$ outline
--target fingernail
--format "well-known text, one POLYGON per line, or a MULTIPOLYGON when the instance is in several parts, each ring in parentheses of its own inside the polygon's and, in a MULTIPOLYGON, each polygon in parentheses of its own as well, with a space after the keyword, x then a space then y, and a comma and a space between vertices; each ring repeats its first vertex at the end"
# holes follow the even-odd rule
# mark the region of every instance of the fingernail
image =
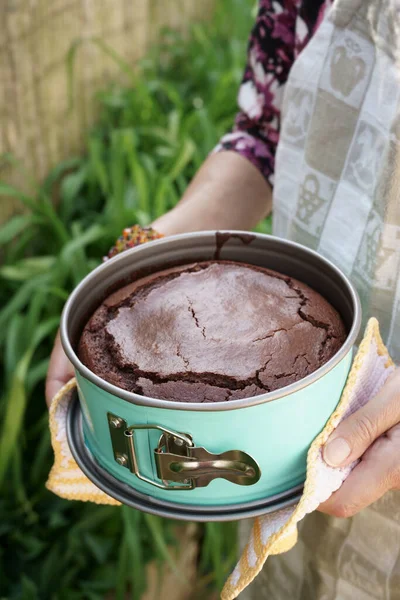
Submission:
POLYGON ((329 442, 324 448, 323 457, 325 461, 329 466, 336 467, 340 466, 350 455, 351 449, 347 441, 343 438, 339 437, 329 442))

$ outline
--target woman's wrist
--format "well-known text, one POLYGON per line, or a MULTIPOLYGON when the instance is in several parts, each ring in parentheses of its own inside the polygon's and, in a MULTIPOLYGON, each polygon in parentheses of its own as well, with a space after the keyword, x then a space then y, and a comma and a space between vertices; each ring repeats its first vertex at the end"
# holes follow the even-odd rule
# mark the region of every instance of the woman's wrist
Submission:
POLYGON ((188 187, 182 199, 176 207, 153 222, 152 227, 164 235, 170 235, 187 232, 215 229, 251 229, 270 212, 272 204, 272 192, 269 185, 257 168, 244 157, 234 152, 227 151, 211 155, 207 159, 188 187))

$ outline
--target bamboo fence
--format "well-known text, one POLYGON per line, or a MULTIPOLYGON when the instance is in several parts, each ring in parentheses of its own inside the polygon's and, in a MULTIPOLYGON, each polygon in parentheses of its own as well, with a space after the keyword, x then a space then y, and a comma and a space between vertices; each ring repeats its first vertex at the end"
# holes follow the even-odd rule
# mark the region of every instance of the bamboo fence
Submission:
MULTIPOLYGON (((68 79, 66 73, 66 59, 69 50, 78 39, 99 38, 132 65, 141 57, 150 44, 156 41, 161 27, 165 26, 182 29, 191 21, 205 17, 211 12, 213 0, 0 0, 0 179, 28 191, 29 185, 27 179, 4 159, 4 155, 11 155, 22 161, 25 168, 39 182, 60 160, 77 153, 82 146, 84 135, 96 117, 94 93, 108 82, 122 77, 118 66, 93 43, 81 43, 74 73, 74 111, 68 111, 68 79)), ((0 201, 0 222, 4 222, 11 213, 18 209, 14 200, 2 197, 0 201)))

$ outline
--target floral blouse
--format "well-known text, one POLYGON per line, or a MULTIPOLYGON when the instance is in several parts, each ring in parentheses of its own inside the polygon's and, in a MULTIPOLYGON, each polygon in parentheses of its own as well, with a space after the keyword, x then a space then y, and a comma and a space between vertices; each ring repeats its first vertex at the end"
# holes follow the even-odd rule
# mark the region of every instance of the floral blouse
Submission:
POLYGON ((222 138, 216 150, 233 150, 243 155, 259 169, 272 185, 274 169, 274 159, 280 131, 280 113, 284 86, 287 80, 292 64, 316 31, 324 16, 325 10, 331 6, 333 0, 259 0, 259 9, 255 25, 250 36, 248 48, 248 57, 243 79, 238 96, 238 103, 240 108, 233 131, 222 138))

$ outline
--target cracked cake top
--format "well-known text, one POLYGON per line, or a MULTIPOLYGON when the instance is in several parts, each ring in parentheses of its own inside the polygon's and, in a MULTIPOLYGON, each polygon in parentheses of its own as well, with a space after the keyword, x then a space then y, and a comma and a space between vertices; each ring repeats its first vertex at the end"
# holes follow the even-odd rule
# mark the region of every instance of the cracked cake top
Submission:
POLYGON ((308 375, 329 360, 345 342, 346 332, 339 314, 323 297, 304 284, 276 272, 246 264, 223 261, 210 261, 166 270, 134 282, 108 297, 95 312, 84 329, 79 346, 79 358, 93 372, 118 387, 154 398, 188 402, 213 402, 250 397, 283 387, 308 375))

